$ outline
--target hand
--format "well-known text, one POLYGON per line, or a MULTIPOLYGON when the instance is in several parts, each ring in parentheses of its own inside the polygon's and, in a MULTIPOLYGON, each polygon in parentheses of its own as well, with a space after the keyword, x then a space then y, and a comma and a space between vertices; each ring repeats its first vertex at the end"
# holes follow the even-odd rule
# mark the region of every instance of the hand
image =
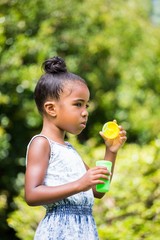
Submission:
MULTIPOLYGON (((104 140, 105 141, 105 145, 109 148, 107 149, 114 153, 118 153, 116 152, 118 151, 120 147, 122 147, 124 143, 125 143, 127 139, 126 132, 123 128, 122 126, 119 126, 120 131, 118 137, 114 139, 109 139, 104 136, 103 132, 99 132, 99 133, 104 140)), ((113 121, 116 122, 116 120, 113 121)))
POLYGON ((107 169, 106 167, 101 166, 98 166, 91 168, 77 181, 79 181, 80 189, 81 187, 80 191, 86 191, 93 187, 95 185, 101 183, 103 184, 105 182, 101 179, 109 179, 109 177, 111 174, 107 169))

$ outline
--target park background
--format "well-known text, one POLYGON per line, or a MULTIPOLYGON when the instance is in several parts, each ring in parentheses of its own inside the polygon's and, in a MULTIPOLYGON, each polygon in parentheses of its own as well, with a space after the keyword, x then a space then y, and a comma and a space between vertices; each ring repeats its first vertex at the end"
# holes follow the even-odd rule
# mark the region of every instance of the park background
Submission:
POLYGON ((128 140, 124 147, 119 151, 114 175, 109 193, 101 200, 95 200, 94 214, 98 229, 100 240, 158 240, 160 232, 160 97, 160 0, 154 0, 44 0, 1 0, 0 5, 0 115, 0 240, 31 240, 38 222, 44 215, 43 207, 29 207, 24 200, 24 188, 25 156, 27 144, 32 136, 40 131, 42 122, 33 100, 33 91, 36 83, 42 73, 41 64, 47 58, 58 55, 64 58, 70 71, 79 75, 87 81, 91 92, 90 115, 87 127, 78 138, 71 135, 67 135, 68 140, 75 146, 85 161, 94 167, 96 159, 103 159, 104 147, 103 142, 98 133, 105 122, 109 120, 116 119, 127 131, 128 140))

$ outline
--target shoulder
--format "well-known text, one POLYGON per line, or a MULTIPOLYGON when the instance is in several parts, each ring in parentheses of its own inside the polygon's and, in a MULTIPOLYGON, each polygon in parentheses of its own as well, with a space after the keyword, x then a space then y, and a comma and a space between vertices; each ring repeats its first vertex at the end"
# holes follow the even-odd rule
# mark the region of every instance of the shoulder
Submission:
POLYGON ((50 153, 50 143, 48 138, 44 136, 40 135, 37 135, 33 137, 30 141, 27 148, 27 159, 38 159, 36 160, 43 158, 47 158, 48 160, 50 153))
POLYGON ((41 148, 45 147, 43 148, 48 147, 50 147, 50 142, 48 138, 46 136, 42 135, 35 135, 30 141, 28 145, 28 148, 32 147, 36 147, 40 148, 43 147, 41 148))

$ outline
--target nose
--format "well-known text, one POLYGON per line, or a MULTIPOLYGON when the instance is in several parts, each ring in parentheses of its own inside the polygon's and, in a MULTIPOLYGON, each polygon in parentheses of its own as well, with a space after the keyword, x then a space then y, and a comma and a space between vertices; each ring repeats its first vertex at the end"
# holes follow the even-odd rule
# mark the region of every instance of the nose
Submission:
POLYGON ((82 111, 82 116, 84 117, 88 117, 89 113, 88 115, 88 112, 86 108, 82 111))

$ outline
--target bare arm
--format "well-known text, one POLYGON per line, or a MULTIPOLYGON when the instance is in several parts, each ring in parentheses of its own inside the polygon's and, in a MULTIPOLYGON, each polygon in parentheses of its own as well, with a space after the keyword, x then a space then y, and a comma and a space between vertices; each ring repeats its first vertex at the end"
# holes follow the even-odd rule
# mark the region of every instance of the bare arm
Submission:
POLYGON ((111 178, 111 180, 113 175, 115 163, 118 150, 121 148, 127 139, 126 135, 126 131, 124 130, 122 126, 119 126, 120 132, 119 131, 119 136, 115 139, 111 140, 107 139, 101 131, 100 134, 102 138, 103 138, 106 146, 106 149, 104 159, 112 162, 112 166, 111 173, 112 173, 111 178))
POLYGON ((73 182, 58 186, 44 186, 44 179, 48 165, 49 158, 50 152, 50 147, 47 140, 44 138, 35 138, 31 144, 29 148, 28 155, 28 159, 25 177, 25 197, 28 204, 33 206, 46 204, 51 203, 58 201, 75 194, 82 191, 86 191, 90 189, 94 185, 98 183, 102 183, 104 182, 98 179, 102 178, 106 178, 106 168, 102 167, 97 167, 89 169, 84 176, 77 180, 73 182))
MULTIPOLYGON (((110 140, 106 138, 105 137, 101 131, 100 134, 104 140, 105 142, 106 148, 105 153, 104 160, 107 160, 112 162, 111 177, 110 179, 112 179, 116 159, 117 153, 120 147, 123 146, 124 143, 127 139, 126 135, 126 131, 124 130, 122 126, 119 126, 120 130, 119 136, 115 139, 114 140, 110 140)), ((94 184, 92 188, 94 195, 94 197, 97 198, 102 198, 105 194, 106 193, 101 193, 96 191, 96 187, 94 184)), ((85 163, 86 169, 90 169, 89 168, 85 163)), ((108 170, 107 173, 109 174, 108 170)))

